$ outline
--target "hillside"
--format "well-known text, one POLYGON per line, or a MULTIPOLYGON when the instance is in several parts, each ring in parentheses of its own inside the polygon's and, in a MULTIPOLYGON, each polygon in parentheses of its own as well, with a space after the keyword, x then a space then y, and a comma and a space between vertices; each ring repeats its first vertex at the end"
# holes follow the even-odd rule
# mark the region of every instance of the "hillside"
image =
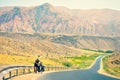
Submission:
POLYGON ((60 56, 69 55, 67 56, 73 55, 77 55, 81 54, 80 50, 78 49, 69 47, 64 45, 58 44, 53 43, 46 40, 39 40, 35 39, 31 41, 27 42, 28 40, 25 41, 25 39, 23 40, 19 40, 11 38, 0 36, 0 54, 4 54, 19 55, 27 55, 25 54, 30 55, 40 55, 44 57, 57 57, 58 55, 60 56))
POLYGON ((67 34, 71 34, 95 36, 120 36, 120 20, 119 15, 120 17, 120 12, 119 10, 103 9, 99 9, 83 10, 69 9, 64 7, 54 6, 48 3, 46 3, 44 4, 39 6, 33 7, 1 7, 0 10, 0 31, 9 32, 21 32, 38 33, 42 33, 40 32, 49 33, 56 33, 67 34))
MULTIPOLYGON (((0 32, 0 36, 3 37, 10 38, 12 42, 14 42, 16 44, 14 40, 16 40, 20 42, 20 43, 29 48, 27 51, 31 50, 29 51, 33 50, 31 49, 33 47, 34 48, 38 51, 38 53, 43 53, 44 53, 44 50, 48 52, 51 52, 47 49, 51 49, 51 46, 57 46, 52 48, 58 52, 56 53, 62 53, 58 50, 62 49, 62 51, 64 51, 63 49, 67 47, 71 47, 79 49, 83 48, 84 49, 99 50, 115 50, 119 49, 120 45, 120 37, 108 37, 92 36, 87 36, 73 35, 69 35, 53 34, 36 34, 38 33, 33 34, 19 33, 8 33, 0 32), (41 51, 39 52, 38 48, 38 47, 41 48, 41 51), (32 47, 31 47, 31 46, 32 44, 32 47), (62 47, 59 47, 60 46, 62 47)), ((3 44, 3 43, 7 41, 5 40, 0 42, 3 44)), ((70 53, 72 52, 68 52, 66 53, 70 53)), ((10 47, 9 45, 8 47, 10 47)), ((37 52, 34 52, 36 53, 37 53, 37 52)))
POLYGON ((115 75, 119 77, 120 77, 120 52, 118 52, 113 54, 112 54, 108 56, 103 60, 104 62, 104 68, 106 71, 107 72, 113 75, 115 75))
POLYGON ((0 65, 19 65, 33 65, 34 61, 37 57, 39 55, 40 55, 40 59, 45 65, 50 66, 66 66, 71 65, 68 67, 79 67, 83 68, 87 67, 93 62, 95 58, 103 53, 96 52, 87 50, 79 49, 81 48, 76 48, 76 47, 63 44, 59 44, 52 41, 54 38, 59 37, 59 35, 55 35, 39 34, 32 34, 14 33, 1 33, 0 31, 0 65), (83 65, 85 61, 86 65, 83 65), (81 64, 77 63, 80 62, 81 64), (78 59, 79 57, 79 61, 78 59), (84 58, 81 58, 82 57, 84 58))

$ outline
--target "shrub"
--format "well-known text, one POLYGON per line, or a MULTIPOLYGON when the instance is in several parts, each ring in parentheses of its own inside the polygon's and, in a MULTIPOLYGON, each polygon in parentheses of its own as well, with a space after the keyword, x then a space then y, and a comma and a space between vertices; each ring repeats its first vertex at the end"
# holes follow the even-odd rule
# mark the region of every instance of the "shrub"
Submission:
POLYGON ((69 62, 63 62, 63 65, 67 67, 71 67, 73 64, 69 62))
POLYGON ((107 51, 104 52, 106 53, 111 53, 115 52, 111 50, 107 50, 107 51))

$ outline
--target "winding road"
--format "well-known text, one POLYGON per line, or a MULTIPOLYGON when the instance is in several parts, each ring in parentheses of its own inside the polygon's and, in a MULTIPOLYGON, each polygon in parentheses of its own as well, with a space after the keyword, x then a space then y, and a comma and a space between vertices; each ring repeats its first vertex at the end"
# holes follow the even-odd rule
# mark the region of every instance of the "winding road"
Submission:
POLYGON ((79 70, 65 71, 55 72, 49 73, 45 75, 39 77, 38 80, 120 80, 120 79, 118 79, 107 76, 100 74, 97 72, 100 68, 100 62, 102 57, 99 57, 96 61, 94 65, 89 69, 83 70, 79 70))

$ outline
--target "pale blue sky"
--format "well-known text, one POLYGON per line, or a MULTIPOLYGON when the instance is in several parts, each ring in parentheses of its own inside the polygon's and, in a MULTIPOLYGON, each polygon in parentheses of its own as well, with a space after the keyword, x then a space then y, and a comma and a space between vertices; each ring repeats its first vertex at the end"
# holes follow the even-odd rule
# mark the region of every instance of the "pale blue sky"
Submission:
POLYGON ((54 6, 63 6, 67 7, 71 9, 98 9, 107 8, 120 10, 120 0, 0 0, 0 7, 7 6, 35 6, 40 5, 44 3, 49 3, 53 5, 54 6))

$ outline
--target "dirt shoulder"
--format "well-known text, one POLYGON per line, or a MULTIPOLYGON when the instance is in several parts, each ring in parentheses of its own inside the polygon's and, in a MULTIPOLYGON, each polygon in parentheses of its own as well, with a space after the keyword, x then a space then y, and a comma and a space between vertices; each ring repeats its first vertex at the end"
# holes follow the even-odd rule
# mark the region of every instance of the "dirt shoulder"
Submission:
POLYGON ((28 74, 17 76, 12 78, 11 80, 38 80, 38 77, 42 76, 48 73, 54 72, 58 72, 56 71, 48 71, 44 72, 42 74, 40 73, 34 73, 28 74))
POLYGON ((30 74, 29 74, 18 76, 12 78, 11 80, 37 80, 37 79, 40 75, 41 74, 32 73, 30 74))

